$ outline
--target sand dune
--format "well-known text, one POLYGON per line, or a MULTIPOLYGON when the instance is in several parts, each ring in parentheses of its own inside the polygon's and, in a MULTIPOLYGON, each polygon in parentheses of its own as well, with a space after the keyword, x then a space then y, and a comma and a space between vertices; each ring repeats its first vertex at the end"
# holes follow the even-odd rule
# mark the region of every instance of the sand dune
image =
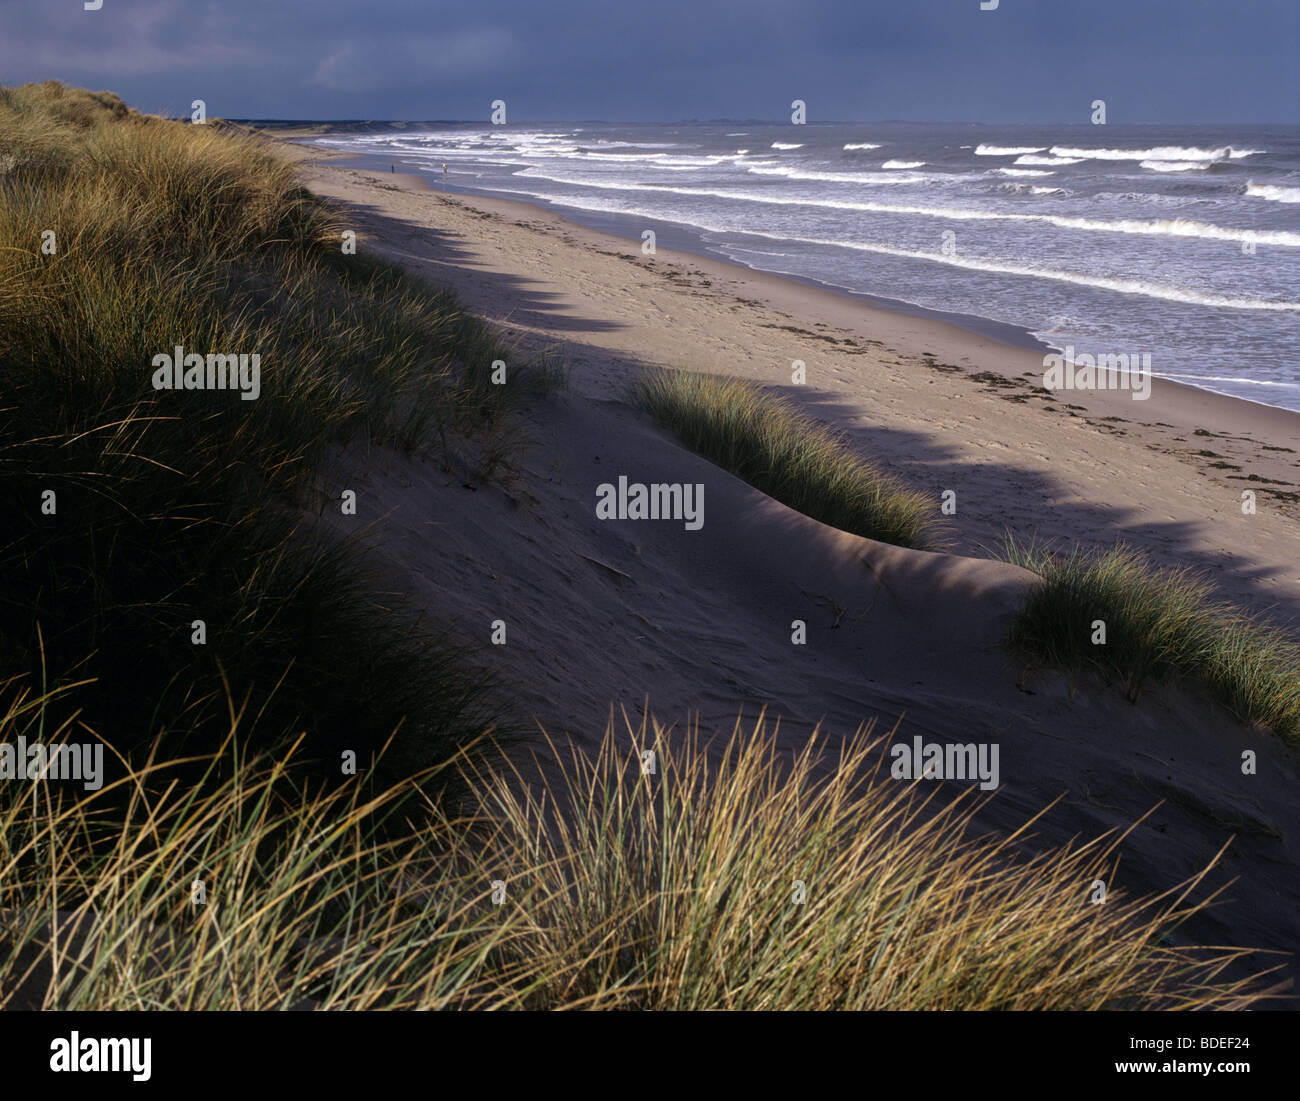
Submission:
POLYGON ((660 719, 728 728, 738 712, 767 707, 782 717, 782 737, 798 746, 815 723, 845 734, 873 716, 901 738, 998 744, 1002 784, 981 818, 989 829, 1011 828, 1062 795, 1038 831, 1049 842, 1127 826, 1164 800, 1124 844, 1119 883, 1136 892, 1163 890, 1203 867, 1231 837, 1230 852, 1210 880, 1232 900, 1186 929, 1187 939, 1290 951, 1300 944, 1300 808, 1293 797, 1300 755, 1269 731, 1246 728, 1196 689, 1149 687, 1134 707, 1114 684, 1024 668, 999 643, 1033 576, 987 556, 1003 529, 1079 542, 1129 540, 1161 562, 1205 569, 1228 597, 1292 626, 1299 624, 1300 416, 1160 382, 1147 403, 1120 393, 1044 393, 1041 356, 939 322, 886 312, 826 291, 667 250, 645 259, 635 245, 519 204, 421 190, 391 176, 313 164, 307 185, 353 209, 364 249, 373 249, 456 287, 468 307, 519 335, 523 348, 561 347, 572 373, 571 389, 534 411, 530 445, 513 480, 472 486, 440 465, 371 450, 338 457, 371 528, 371 550, 415 608, 452 621, 468 641, 486 644, 494 619, 507 622, 507 643, 481 652, 509 688, 515 718, 580 741, 597 739, 610 706, 651 706, 660 719), (787 390, 810 412, 847 430, 854 444, 906 483, 934 494, 955 489, 959 510, 947 525, 948 554, 903 550, 837 531, 792 511, 690 452, 626 403, 627 386, 645 366, 669 366, 788 384, 793 359, 806 361, 809 385, 787 390), (705 524, 696 532, 675 521, 596 520, 595 487, 622 474, 637 480, 705 485, 705 524), (1258 513, 1242 515, 1242 489, 1257 491, 1258 513), (1242 751, 1258 754, 1257 775, 1242 775, 1242 751), (807 623, 807 645, 791 644, 793 621, 807 623))

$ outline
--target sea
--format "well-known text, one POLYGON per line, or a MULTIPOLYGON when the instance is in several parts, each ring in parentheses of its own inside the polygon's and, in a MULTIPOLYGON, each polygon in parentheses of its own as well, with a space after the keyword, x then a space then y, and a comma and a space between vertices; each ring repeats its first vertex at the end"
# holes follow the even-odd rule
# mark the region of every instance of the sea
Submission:
POLYGON ((1153 373, 1210 390, 1300 412, 1300 131, 1284 126, 996 126, 899 123, 772 124, 740 123, 617 124, 586 122, 536 125, 438 124, 323 136, 316 143, 398 171, 420 173, 449 190, 519 199, 554 208, 573 221, 640 240, 652 228, 658 245, 719 257, 856 295, 900 311, 940 316, 1014 344, 1080 353, 1150 354, 1153 373))

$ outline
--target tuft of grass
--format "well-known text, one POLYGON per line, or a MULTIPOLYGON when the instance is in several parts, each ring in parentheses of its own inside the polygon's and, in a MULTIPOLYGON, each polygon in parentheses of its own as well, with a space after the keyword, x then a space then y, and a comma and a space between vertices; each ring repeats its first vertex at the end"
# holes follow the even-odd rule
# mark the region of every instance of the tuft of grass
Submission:
POLYGON ((1012 627, 1009 643, 1023 652, 1050 664, 1077 667, 1089 666, 1122 679, 1129 699, 1136 702, 1143 684, 1150 678, 1185 677, 1203 682, 1240 720, 1265 724, 1290 741, 1300 738, 1300 646, 1282 630, 1215 598, 1210 584, 1187 569, 1162 569, 1151 565, 1140 551, 1121 545, 1103 550, 1074 550, 1062 556, 1035 542, 1022 542, 1007 536, 1003 557, 1041 576, 1012 627), (1092 643, 1094 621, 1105 622, 1105 645, 1092 643))
POLYGON ((830 526, 871 539, 910 548, 924 549, 932 543, 934 507, 924 495, 905 488, 853 452, 838 435, 796 409, 790 402, 744 380, 677 371, 650 374, 639 381, 634 393, 635 404, 679 434, 688 447, 788 506, 830 526))
POLYGON ((940 811, 923 782, 900 783, 879 772, 881 741, 868 726, 829 753, 817 733, 795 751, 780 748, 777 725, 761 714, 751 725, 738 721, 728 737, 705 741, 697 728, 674 738, 652 719, 609 728, 595 756, 550 748, 561 763, 558 776, 540 790, 500 777, 473 781, 496 827, 485 845, 484 865, 508 878, 509 898, 530 931, 521 944, 544 965, 533 1005, 634 1009, 1078 1009, 1232 1005, 1249 986, 1221 978, 1236 953, 1162 947, 1162 934, 1201 908, 1184 903, 1192 884, 1159 899, 1134 900, 1113 896, 1105 908, 1087 903, 1087 885, 1111 869, 1119 838, 1023 859, 1014 849, 1025 830, 999 842, 970 836, 975 805, 958 800, 940 811), (654 751, 655 772, 643 769, 646 752, 654 751))
MULTIPOLYGON (((539 790, 460 760, 480 807, 471 819, 423 801, 418 777, 376 790, 354 783, 302 787, 292 780, 287 758, 242 750, 234 735, 202 766, 202 783, 174 782, 178 762, 155 755, 98 793, 41 784, 0 784, 0 1008, 89 1009, 655 1009, 998 1009, 1245 1008, 1263 1001, 1262 976, 1228 978, 1243 950, 1175 947, 1161 937, 1212 901, 1187 902, 1197 879, 1157 899, 1129 899, 1116 889, 1103 907, 1087 900, 1093 878, 1111 880, 1118 837, 1024 858, 1014 848, 1025 832, 999 842, 968 835, 973 805, 933 808, 925 782, 900 783, 878 774, 879 746, 868 728, 830 755, 816 736, 794 754, 778 748, 776 726, 761 716, 717 745, 673 739, 658 724, 609 725, 594 757, 573 749, 539 790), (642 773, 643 751, 653 749, 657 769, 642 773)), ((19 694, 0 705, 0 731, 11 734, 40 727, 52 699, 19 694)))
MULTIPOLYGON (((421 792, 432 772, 375 791, 363 783, 306 787, 293 777, 293 749, 276 755, 242 749, 234 722, 219 753, 195 759, 146 759, 100 791, 87 793, 49 784, 0 784, 0 1009, 61 1008, 139 1010, 494 1008, 519 1002, 510 967, 495 961, 516 931, 486 902, 490 889, 464 855, 464 824, 427 810, 421 792), (437 836, 411 831, 411 818, 438 826, 437 836)), ((33 726, 49 698, 11 698, 7 725, 33 726)))

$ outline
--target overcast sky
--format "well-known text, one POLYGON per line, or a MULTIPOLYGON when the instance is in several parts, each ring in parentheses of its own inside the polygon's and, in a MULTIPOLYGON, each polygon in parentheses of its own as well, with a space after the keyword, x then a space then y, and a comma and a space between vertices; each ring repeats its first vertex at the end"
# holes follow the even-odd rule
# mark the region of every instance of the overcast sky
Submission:
POLYGON ((181 115, 200 97, 212 116, 270 118, 484 119, 494 99, 507 101, 510 122, 592 119, 658 121, 719 118, 788 120, 791 100, 806 100, 809 121, 902 119, 989 122, 1087 122, 1092 100, 1105 99, 1110 123, 1300 122, 1300 2, 1296 0, 1000 0, 996 11, 980 11, 979 0, 103 0, 100 11, 83 11, 83 0, 0 0, 0 81, 10 84, 50 79, 117 92, 140 110, 181 115))

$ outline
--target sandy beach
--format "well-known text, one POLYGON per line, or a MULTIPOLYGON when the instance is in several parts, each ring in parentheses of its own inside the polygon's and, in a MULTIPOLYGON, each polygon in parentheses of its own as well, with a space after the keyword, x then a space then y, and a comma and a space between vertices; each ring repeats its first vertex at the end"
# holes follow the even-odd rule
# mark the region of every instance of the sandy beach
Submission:
POLYGON ((1225 597, 1292 629, 1300 622, 1300 415, 1157 380, 1147 402, 1122 391, 1045 392, 1042 354, 1006 346, 943 322, 888 312, 841 294, 668 249, 645 258, 637 243, 584 228, 528 204, 441 192, 412 177, 333 166, 318 151, 289 145, 311 190, 342 205, 355 220, 360 248, 388 257, 456 289, 467 308, 501 326, 525 354, 553 349, 570 369, 570 388, 533 415, 527 455, 507 484, 472 486, 437 465, 373 450, 342 456, 343 469, 363 488, 374 552, 415 607, 455 620, 467 641, 485 645, 494 619, 507 622, 508 644, 482 651, 509 689, 518 723, 593 744, 614 706, 636 715, 645 704, 663 721, 721 730, 764 707, 781 718, 782 737, 797 747, 817 724, 832 738, 873 719, 899 737, 1000 744, 1002 784, 981 819, 992 830, 1012 829, 1060 798, 1035 830, 1048 843, 1127 827, 1151 812, 1123 843, 1119 883, 1137 894, 1166 889, 1201 869, 1232 841, 1203 890, 1225 887, 1226 902, 1186 929, 1189 940, 1288 951, 1300 943, 1300 813, 1292 796, 1300 755, 1269 731, 1244 726, 1197 688, 1148 686, 1135 707, 1115 684, 1021 666, 1000 642, 1033 576, 992 558, 1005 530, 1070 546, 1129 542, 1161 564, 1205 572, 1225 597), (906 484, 933 495, 955 490, 958 511, 945 521, 945 553, 912 552, 842 533, 794 512, 693 454, 627 402, 628 385, 651 366, 739 376, 776 387, 906 484), (705 526, 594 520, 596 487, 619 476, 706 486, 705 526), (807 621, 808 646, 791 646, 793 620, 807 621), (790 386, 793 361, 806 364, 807 385, 790 386), (1258 754, 1257 773, 1242 774, 1245 750, 1258 754), (1243 514, 1243 490, 1255 492, 1255 514, 1243 514))
POLYGON ((375 249, 454 286, 473 310, 519 335, 524 348, 557 347, 572 370, 573 389, 586 397, 620 401, 632 366, 659 365, 741 376, 785 389, 906 482, 932 492, 955 489, 959 504, 949 532, 954 553, 979 556, 1007 530, 1070 542, 1132 542, 1165 563, 1204 569, 1226 596, 1287 623, 1300 623, 1300 574, 1294 552, 1300 517, 1300 415, 1158 379, 1145 402, 1122 391, 1043 391, 1043 355, 993 342, 952 325, 883 310, 833 291, 816 289, 727 262, 660 250, 644 258, 637 243, 578 226, 530 204, 429 190, 421 177, 313 167, 306 178, 314 191, 354 203, 375 249), (790 365, 798 359, 807 365, 807 386, 790 387, 790 365), (1257 514, 1242 516, 1242 490, 1257 493, 1257 514))
MULTIPOLYGON (((219 1079, 381 1090, 428 1070, 427 1014, 534 1034, 551 1013, 668 1014, 782 1015, 867 1017, 882 1051, 911 1051, 935 1013, 946 1057, 922 1067, 927 1085, 968 1089, 972 1067, 1032 1083, 1048 1050, 1104 1090, 1124 1076, 1286 1075, 1286 1029, 1300 1002, 1300 7, 1280 0, 1245 5, 796 2, 732 5, 314 3, 309 17, 240 0, 195 15, 176 0, 88 3, 15 5, 0 51, 0 832, 0 1006, 20 1028, 9 1076, 96 1073, 166 1084, 220 1050, 219 1079), (377 1059, 303 1059, 340 1030, 377 1059)), ((770 1061, 741 1056, 722 1068, 734 1093, 746 1066, 770 1090, 770 1061)))

